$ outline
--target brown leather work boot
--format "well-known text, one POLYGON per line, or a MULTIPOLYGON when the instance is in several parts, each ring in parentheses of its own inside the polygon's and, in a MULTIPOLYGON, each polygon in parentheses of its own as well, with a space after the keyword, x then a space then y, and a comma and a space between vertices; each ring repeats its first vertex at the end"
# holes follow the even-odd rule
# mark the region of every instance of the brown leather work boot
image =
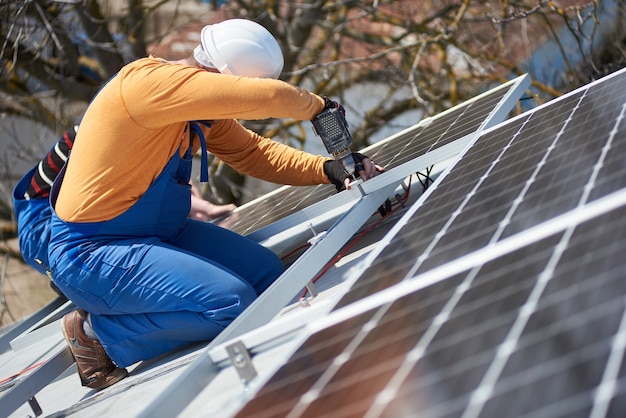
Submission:
POLYGON ((76 363, 82 385, 95 389, 103 389, 123 379, 128 374, 126 369, 117 367, 106 353, 99 341, 89 338, 85 333, 83 329, 83 323, 86 317, 86 312, 80 309, 65 315, 62 319, 62 330, 76 363))

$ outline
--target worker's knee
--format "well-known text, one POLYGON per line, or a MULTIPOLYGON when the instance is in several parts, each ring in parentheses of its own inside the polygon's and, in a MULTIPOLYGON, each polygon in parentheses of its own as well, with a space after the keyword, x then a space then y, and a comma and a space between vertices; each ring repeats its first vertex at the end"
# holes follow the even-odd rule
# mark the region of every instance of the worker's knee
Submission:
POLYGON ((208 314, 212 322, 225 327, 250 306, 256 298, 256 292, 249 287, 242 287, 233 292, 228 295, 224 295, 223 302, 221 307, 211 309, 208 314))

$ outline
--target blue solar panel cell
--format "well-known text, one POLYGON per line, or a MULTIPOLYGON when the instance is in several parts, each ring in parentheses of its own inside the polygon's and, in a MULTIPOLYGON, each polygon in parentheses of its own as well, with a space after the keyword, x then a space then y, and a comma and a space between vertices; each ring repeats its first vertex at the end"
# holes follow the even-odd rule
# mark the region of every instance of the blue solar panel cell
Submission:
MULTIPOLYGON (((569 239, 563 232, 533 243, 519 250, 480 266, 468 275, 463 287, 467 287, 454 305, 450 304, 450 312, 432 340, 424 344, 423 355, 414 357, 406 366, 409 370, 397 370, 405 378, 384 389, 393 393, 392 399, 379 405, 382 416, 395 416, 402 411, 413 412, 425 417, 456 416, 565 416, 588 415, 594 406, 593 396, 606 375, 607 360, 615 344, 615 336, 623 333, 626 285, 616 285, 626 264, 616 251, 626 249, 623 237, 626 232, 626 222, 618 214, 625 209, 621 208, 578 227, 569 239), (583 262, 584 257, 603 259, 601 265, 583 262), (603 238, 597 231, 611 228, 612 234, 603 238), (559 257, 560 249, 564 242, 569 242, 568 250, 559 257)), ((624 397, 622 388, 615 399, 624 397)))
POLYGON ((286 187, 281 190, 274 193, 250 206, 239 208, 231 219, 230 229, 242 235, 247 235, 263 227, 279 220, 290 214, 294 213, 315 203, 335 194, 336 191, 333 185, 321 185, 317 186, 286 187))

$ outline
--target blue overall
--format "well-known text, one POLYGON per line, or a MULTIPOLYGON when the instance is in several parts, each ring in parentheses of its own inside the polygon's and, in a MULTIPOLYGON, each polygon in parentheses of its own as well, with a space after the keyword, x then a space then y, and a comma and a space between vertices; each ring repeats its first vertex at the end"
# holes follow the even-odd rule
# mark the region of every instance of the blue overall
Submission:
MULTIPOLYGON (((107 353, 118 366, 125 367, 141 360, 146 360, 195 341, 207 341, 213 339, 283 272, 282 262, 274 253, 247 238, 212 224, 189 219, 191 192, 189 184, 192 156, 189 148, 182 159, 177 151, 143 196, 125 212, 109 221, 86 223, 63 222, 53 211, 49 257, 54 282, 68 298, 91 314, 92 325, 107 353)), ((61 172, 50 195, 53 208, 62 178, 61 172)), ((199 134, 204 149, 204 136, 199 134)))
POLYGON ((46 274, 46 269, 49 264, 48 257, 48 245, 50 237, 51 211, 48 198, 25 199, 24 195, 28 188, 31 179, 37 167, 36 165, 24 175, 13 189, 13 198, 14 208, 18 229, 18 239, 21 252, 25 262, 42 274, 46 274), (36 260, 40 260, 39 264, 36 260))

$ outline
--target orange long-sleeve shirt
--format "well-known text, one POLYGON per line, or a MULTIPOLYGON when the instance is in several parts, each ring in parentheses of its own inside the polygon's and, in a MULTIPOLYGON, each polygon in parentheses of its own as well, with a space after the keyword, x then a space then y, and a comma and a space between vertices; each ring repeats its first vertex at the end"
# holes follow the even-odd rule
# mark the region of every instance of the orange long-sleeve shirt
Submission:
MULTIPOLYGON (((186 150, 190 136, 184 132, 188 121, 199 120, 211 120, 211 128, 203 128, 208 150, 238 171, 264 180, 281 184, 304 185, 330 183, 323 171, 325 157, 311 155, 263 137, 243 127, 235 119, 293 118, 300 120, 310 120, 324 108, 323 98, 279 80, 239 77, 208 72, 191 66, 172 63, 153 57, 138 60, 124 67, 98 94, 87 109, 79 129, 55 207, 56 212, 61 219, 73 222, 97 222, 111 219, 125 211, 141 197, 177 149, 186 150)), ((199 148, 199 141, 194 141, 194 151, 199 148)))

